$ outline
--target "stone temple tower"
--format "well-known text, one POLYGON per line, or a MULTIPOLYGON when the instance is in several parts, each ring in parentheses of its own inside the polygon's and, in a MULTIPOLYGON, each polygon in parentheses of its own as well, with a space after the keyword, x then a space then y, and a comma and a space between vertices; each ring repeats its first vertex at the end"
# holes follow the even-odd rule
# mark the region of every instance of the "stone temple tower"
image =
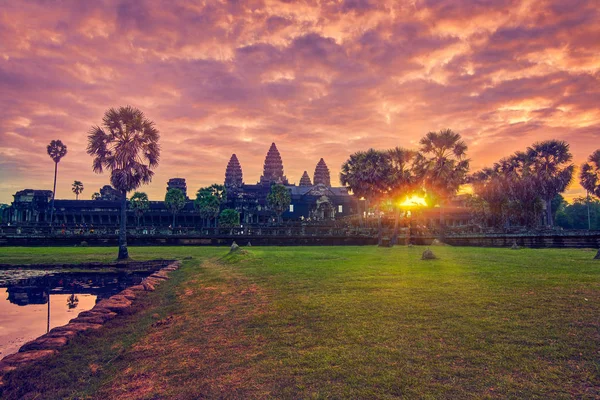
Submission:
POLYGON ((331 185, 330 180, 330 173, 328 168, 323 158, 321 158, 317 165, 315 169, 313 181, 314 185, 322 184, 328 187, 332 186, 331 185))
POLYGON ((167 192, 171 189, 177 189, 181 190, 186 198, 187 198, 187 189, 186 180, 183 178, 170 178, 167 184, 167 192))
POLYGON ((308 171, 304 171, 300 181, 299 186, 312 186, 312 184, 309 176, 307 172, 308 171))
POLYGON ((243 178, 242 169, 236 154, 232 154, 227 166, 225 176, 225 181, 224 183, 227 188, 240 188, 243 184, 243 178))
POLYGON ((260 184, 265 185, 269 185, 272 183, 279 183, 284 185, 288 185, 288 182, 286 176, 284 176, 283 165, 281 156, 274 142, 272 144, 266 156, 264 164, 264 169, 263 174, 260 179, 260 184))

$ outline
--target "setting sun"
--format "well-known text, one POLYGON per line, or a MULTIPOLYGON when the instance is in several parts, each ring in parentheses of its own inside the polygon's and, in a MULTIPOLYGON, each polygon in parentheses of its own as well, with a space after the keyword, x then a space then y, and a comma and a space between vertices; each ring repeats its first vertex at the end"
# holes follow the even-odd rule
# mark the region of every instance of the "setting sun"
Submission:
POLYGON ((427 206, 427 204, 424 198, 420 196, 414 195, 407 197, 403 202, 399 204, 399 206, 404 208, 409 207, 416 207, 427 206))

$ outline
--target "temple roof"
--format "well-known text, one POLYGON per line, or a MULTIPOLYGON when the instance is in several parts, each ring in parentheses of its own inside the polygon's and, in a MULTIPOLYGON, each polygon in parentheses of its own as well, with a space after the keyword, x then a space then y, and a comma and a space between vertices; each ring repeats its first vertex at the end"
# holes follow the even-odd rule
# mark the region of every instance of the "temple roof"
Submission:
POLYGON ((300 180, 299 186, 312 186, 312 184, 309 176, 306 170, 304 172, 300 180))
POLYGON ((260 183, 263 184, 280 183, 286 185, 288 184, 287 178, 284 175, 282 159, 278 150, 274 142, 272 144, 265 158, 263 174, 260 179, 260 183))
POLYGON ((232 154, 227 166, 225 176, 225 183, 224 183, 226 187, 233 187, 238 188, 243 185, 243 176, 242 169, 236 154, 232 154))
POLYGON ((316 166, 314 174, 313 183, 315 185, 322 184, 329 187, 331 186, 330 177, 330 173, 328 168, 323 158, 322 157, 316 166))

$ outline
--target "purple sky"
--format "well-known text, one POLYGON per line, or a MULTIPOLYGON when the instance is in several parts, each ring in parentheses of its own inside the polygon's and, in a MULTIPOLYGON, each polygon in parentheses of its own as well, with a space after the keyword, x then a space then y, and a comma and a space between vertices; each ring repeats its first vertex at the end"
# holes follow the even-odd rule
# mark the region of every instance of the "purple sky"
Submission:
MULTIPOLYGON (((84 199, 108 182, 108 175, 95 175, 85 150, 88 128, 100 122, 106 109, 128 104, 140 108, 161 130, 162 159, 152 184, 141 188, 154 200, 163 200, 168 178, 185 177, 192 196, 199 187, 224 180, 225 166, 232 153, 238 154, 247 184, 258 181, 266 153, 273 140, 279 146, 288 180, 298 183, 304 169, 311 177, 321 156, 331 169, 332 183, 338 184, 340 164, 353 152, 371 147, 382 149, 398 146, 416 148, 419 139, 429 131, 450 128, 460 133, 468 144, 473 171, 538 141, 555 138, 569 141, 577 165, 600 146, 600 13, 597 0, 515 1, 504 0, 324 1, 25 1, 0 0, 0 202, 10 202, 15 191, 26 188, 52 189, 53 163, 45 151, 51 139, 61 139, 68 147, 68 154, 59 165, 58 198, 75 198, 69 187, 75 179, 85 183, 84 199)), ((582 194, 582 189, 574 184, 567 197, 582 194)))

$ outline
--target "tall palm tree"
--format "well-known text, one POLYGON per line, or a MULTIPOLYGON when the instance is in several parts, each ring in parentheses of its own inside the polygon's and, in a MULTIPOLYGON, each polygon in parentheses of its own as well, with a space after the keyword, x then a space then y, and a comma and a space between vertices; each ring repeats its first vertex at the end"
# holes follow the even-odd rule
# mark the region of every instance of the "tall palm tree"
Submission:
POLYGON ((600 198, 600 148, 593 153, 589 156, 588 161, 581 166, 580 175, 580 182, 584 189, 589 193, 595 196, 600 198))
POLYGON ((72 185, 72 190, 76 195, 76 200, 78 200, 78 198, 79 194, 83 192, 84 188, 83 183, 79 181, 74 181, 74 183, 72 185))
POLYGON ((94 157, 93 162, 93 171, 101 174, 105 169, 110 171, 111 175, 110 180, 113 187, 120 191, 121 210, 118 259, 128 259, 128 254, 126 236, 126 223, 127 193, 138 188, 142 184, 146 184, 150 182, 154 174, 153 168, 158 166, 160 154, 160 147, 158 143, 160 135, 153 122, 147 119, 141 111, 130 106, 108 109, 103 117, 102 126, 93 126, 89 131, 87 153, 94 157))
POLYGON ((415 151, 398 147, 396 147, 388 151, 389 160, 391 164, 392 174, 389 178, 390 182, 390 194, 393 204, 396 209, 395 215, 394 230, 391 242, 393 246, 397 242, 400 208, 396 203, 406 197, 416 192, 419 186, 415 175, 414 164, 417 154, 415 151))
POLYGON ((54 180, 53 192, 51 204, 50 225, 51 227, 53 223, 54 213, 54 207, 56 186, 57 176, 57 168, 58 164, 63 157, 67 154, 67 146, 63 144, 61 140, 52 140, 47 147, 47 151, 48 155, 52 158, 55 163, 54 180))
POLYGON ((469 169, 469 160, 466 156, 467 146, 459 134, 454 132, 450 128, 436 132, 430 132, 420 140, 420 149, 415 161, 415 170, 418 177, 422 181, 426 191, 434 195, 440 208, 440 225, 443 234, 443 218, 442 207, 446 200, 457 193, 460 185, 464 183, 469 169))
POLYGON ((532 172, 538 182, 539 193, 541 198, 546 203, 546 217, 547 225, 553 227, 552 208, 552 201, 556 195, 563 192, 572 180, 575 166, 571 164, 572 156, 567 142, 558 140, 546 140, 548 141, 537 142, 527 149, 527 154, 531 164, 532 172))
MULTIPOLYGON (((579 178, 580 178, 580 182, 583 187, 588 193, 588 220, 589 218, 589 195, 590 193, 595 196, 600 198, 600 148, 590 155, 587 162, 582 165, 579 178)), ((600 259, 600 251, 599 249, 594 259, 600 259)))

